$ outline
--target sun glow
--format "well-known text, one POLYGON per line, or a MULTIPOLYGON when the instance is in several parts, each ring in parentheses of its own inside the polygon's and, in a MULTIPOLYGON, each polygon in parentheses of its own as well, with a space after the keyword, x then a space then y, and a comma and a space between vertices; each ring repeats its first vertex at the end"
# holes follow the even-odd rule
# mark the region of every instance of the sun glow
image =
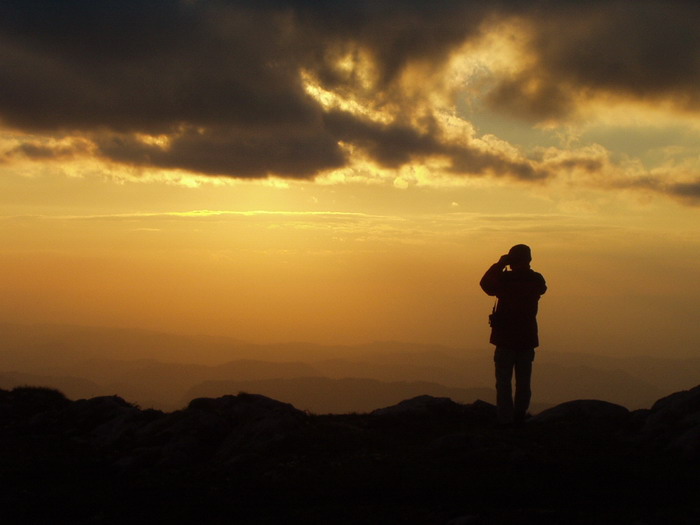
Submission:
POLYGON ((172 137, 168 135, 163 134, 157 135, 150 135, 138 133, 135 136, 135 138, 144 144, 157 147, 163 150, 167 150, 170 148, 172 137))
MULTIPOLYGON (((134 326, 223 334, 254 340, 364 341, 383 338, 487 347, 483 315, 489 305, 476 286, 481 273, 507 247, 519 241, 533 245, 538 267, 553 284, 542 311, 547 343, 586 350, 590 337, 626 339, 617 328, 657 325, 658 331, 641 343, 633 337, 613 348, 653 352, 698 341, 697 322, 680 323, 678 303, 688 312, 698 311, 698 205, 700 201, 700 121, 697 117, 695 29, 670 16, 681 4, 659 9, 659 26, 642 11, 629 12, 622 32, 618 11, 608 6, 567 5, 546 11, 526 4, 469 2, 399 3, 352 4, 330 13, 322 2, 268 3, 241 11, 238 3, 188 2, 193 18, 188 31, 177 32, 154 19, 148 33, 134 29, 132 15, 113 20, 133 48, 111 38, 92 48, 95 33, 73 23, 71 41, 46 45, 54 33, 28 33, 26 24, 2 35, 0 46, 17 60, 0 98, 0 161, 1 319, 134 326), (602 327, 600 308, 621 322, 602 327), (609 64, 621 64, 612 84, 604 74, 609 64), (581 297, 589 301, 586 311, 577 309, 581 297), (666 65, 666 77, 653 76, 666 65)), ((6 25, 37 16, 29 10, 6 25)), ((29 9, 30 3, 14 2, 11 9, 29 9)), ((60 26, 54 11, 41 14, 60 26)))
POLYGON ((302 71, 301 76, 305 91, 327 111, 337 109, 348 112, 354 115, 358 115, 372 121, 387 124, 393 120, 393 116, 385 111, 381 111, 373 108, 367 104, 367 101, 357 95, 340 93, 324 88, 315 76, 309 71, 302 71))

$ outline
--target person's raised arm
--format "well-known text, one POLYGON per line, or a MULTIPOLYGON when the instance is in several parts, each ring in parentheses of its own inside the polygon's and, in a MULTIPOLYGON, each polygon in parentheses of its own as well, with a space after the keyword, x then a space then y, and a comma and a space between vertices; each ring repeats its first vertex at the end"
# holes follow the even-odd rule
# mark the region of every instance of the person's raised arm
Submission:
POLYGON ((509 255, 506 254, 500 257, 499 261, 491 266, 486 272, 480 281, 480 285, 483 291, 488 295, 493 296, 497 295, 501 291, 502 283, 501 275, 506 267, 509 263, 509 255))

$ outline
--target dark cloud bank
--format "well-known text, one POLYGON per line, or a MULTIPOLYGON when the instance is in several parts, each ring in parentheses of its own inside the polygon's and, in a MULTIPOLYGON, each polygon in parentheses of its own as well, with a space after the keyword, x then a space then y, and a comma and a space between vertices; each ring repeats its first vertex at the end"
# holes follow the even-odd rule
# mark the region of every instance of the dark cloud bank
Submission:
MULTIPOLYGON (((700 108, 700 40, 695 22, 700 18, 700 5, 690 2, 616 1, 608 2, 498 1, 487 3, 462 0, 427 1, 195 0, 65 0, 5 0, 0 6, 0 122, 11 128, 57 136, 80 135, 94 144, 98 154, 113 161, 135 165, 185 169, 204 174, 254 178, 272 174, 303 179, 348 164, 340 141, 354 145, 382 166, 395 168, 415 159, 440 156, 450 159, 455 173, 473 175, 493 172, 530 180, 548 176, 533 163, 508 159, 470 146, 446 141, 435 125, 418 128, 399 118, 390 124, 379 124, 340 110, 328 111, 305 92, 300 71, 310 72, 328 90, 356 93, 360 85, 356 74, 332 67, 339 53, 369 52, 378 72, 370 96, 378 105, 385 101, 412 109, 396 80, 408 65, 417 62, 431 64, 436 75, 452 50, 478 35, 485 21, 518 14, 536 28, 531 45, 537 61, 515 78, 499 78, 489 96, 490 104, 532 120, 566 116, 572 109, 571 92, 583 90, 610 92, 646 99, 674 97, 680 107, 694 111, 700 108), (168 135, 171 144, 165 149, 139 140, 137 134, 168 135)), ((29 144, 13 153, 48 159, 53 154, 47 147, 29 144)), ((64 146, 55 154, 64 157, 72 153, 64 146)))

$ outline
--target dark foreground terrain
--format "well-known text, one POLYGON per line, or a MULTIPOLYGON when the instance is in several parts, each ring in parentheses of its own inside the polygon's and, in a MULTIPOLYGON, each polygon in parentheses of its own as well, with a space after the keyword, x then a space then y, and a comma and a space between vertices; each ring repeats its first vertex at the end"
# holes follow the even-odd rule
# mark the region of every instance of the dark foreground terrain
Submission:
POLYGON ((193 400, 186 409, 169 413, 141 409, 115 396, 70 401, 56 390, 26 387, 0 391, 0 519, 5 523, 131 524, 135 523, 330 524, 606 524, 700 524, 700 386, 659 400, 650 410, 634 411, 603 401, 570 401, 541 413, 519 428, 498 428, 493 406, 487 403, 457 404, 446 398, 419 397, 367 414, 314 416, 269 398, 248 394, 193 400))

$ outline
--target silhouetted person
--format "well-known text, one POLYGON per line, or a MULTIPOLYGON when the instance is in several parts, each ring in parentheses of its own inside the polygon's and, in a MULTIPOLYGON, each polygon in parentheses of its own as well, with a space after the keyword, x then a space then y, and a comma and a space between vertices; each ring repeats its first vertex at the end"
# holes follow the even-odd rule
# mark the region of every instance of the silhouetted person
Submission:
POLYGON ((520 244, 513 247, 487 270, 480 282, 481 287, 488 295, 497 297, 497 304, 490 319, 492 328, 490 342, 496 346, 494 357, 496 376, 497 402, 499 422, 503 424, 521 424, 525 419, 531 396, 530 384, 535 348, 539 345, 537 319, 538 301, 547 289, 543 276, 530 268, 531 251, 528 246, 520 244), (515 371, 515 397, 511 386, 513 371, 515 371))

